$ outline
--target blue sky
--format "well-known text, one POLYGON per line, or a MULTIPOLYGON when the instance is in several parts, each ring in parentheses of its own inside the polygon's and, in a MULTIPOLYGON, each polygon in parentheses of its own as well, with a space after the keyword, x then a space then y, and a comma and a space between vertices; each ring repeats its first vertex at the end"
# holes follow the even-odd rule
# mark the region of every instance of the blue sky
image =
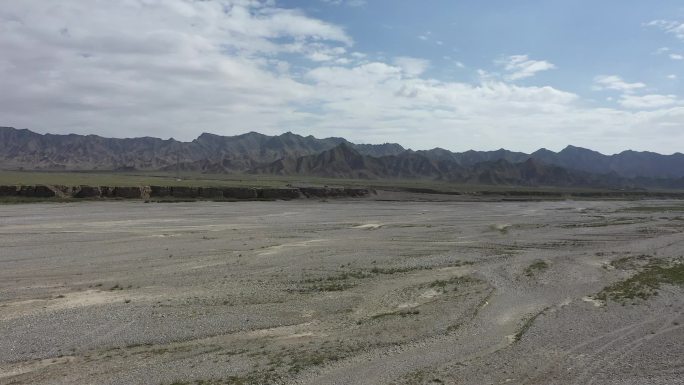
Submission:
POLYGON ((593 0, 521 0, 456 1, 452 0, 411 1, 367 0, 356 6, 307 1, 281 1, 284 6, 306 9, 313 15, 345 27, 355 42, 355 48, 361 51, 388 56, 413 56, 430 60, 432 65, 426 74, 442 79, 471 82, 477 80, 477 68, 494 72, 500 69, 493 63, 498 59, 522 53, 538 60, 547 60, 558 68, 524 80, 521 84, 548 85, 593 97, 600 103, 606 101, 601 96, 609 96, 610 92, 599 95, 593 94, 593 79, 597 74, 618 73, 625 79, 644 82, 656 89, 666 92, 681 91, 681 84, 667 79, 668 75, 681 73, 684 62, 670 59, 668 55, 655 53, 664 46, 684 55, 684 45, 675 35, 664 35, 660 29, 646 26, 649 21, 666 19, 684 20, 684 5, 681 1, 593 0), (454 62, 461 62, 467 68, 459 68, 454 62))
POLYGON ((631 149, 671 153, 684 150, 684 99, 681 80, 684 75, 684 5, 680 1, 588 0, 505 1, 257 0, 121 0, 62 0, 58 2, 24 0, 0 3, 0 86, 7 91, 0 95, 0 124, 53 133, 75 133, 122 137, 146 135, 191 140, 204 131, 231 136, 253 130, 273 135, 288 131, 320 137, 341 136, 357 142, 396 142, 415 149, 441 147, 456 151, 505 148, 528 152, 543 147, 558 151, 570 143, 608 153, 631 149))

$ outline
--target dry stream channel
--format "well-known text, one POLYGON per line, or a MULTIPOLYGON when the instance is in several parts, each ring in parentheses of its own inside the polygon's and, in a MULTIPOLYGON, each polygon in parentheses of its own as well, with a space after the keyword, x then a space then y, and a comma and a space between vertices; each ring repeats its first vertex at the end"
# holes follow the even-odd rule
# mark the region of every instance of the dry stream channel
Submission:
POLYGON ((94 202, 0 206, 0 384, 565 384, 684 384, 684 202, 672 201, 442 202, 388 202, 369 200, 300 201, 270 202, 144 204, 140 202, 94 202))

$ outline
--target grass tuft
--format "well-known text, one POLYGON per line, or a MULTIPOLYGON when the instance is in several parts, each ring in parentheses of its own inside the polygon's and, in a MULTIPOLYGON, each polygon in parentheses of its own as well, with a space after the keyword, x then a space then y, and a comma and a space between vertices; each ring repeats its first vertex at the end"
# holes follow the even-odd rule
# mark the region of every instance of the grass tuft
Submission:
POLYGON ((609 299, 626 305, 629 300, 640 299, 644 300, 657 295, 662 285, 669 285, 684 286, 684 262, 677 262, 667 266, 663 261, 659 260, 650 263, 644 267, 641 271, 629 278, 612 284, 606 287, 594 297, 607 303, 609 299))
POLYGON ((545 270, 549 268, 549 264, 545 261, 541 260, 537 260, 527 267, 524 271, 525 276, 532 277, 538 273, 545 270))

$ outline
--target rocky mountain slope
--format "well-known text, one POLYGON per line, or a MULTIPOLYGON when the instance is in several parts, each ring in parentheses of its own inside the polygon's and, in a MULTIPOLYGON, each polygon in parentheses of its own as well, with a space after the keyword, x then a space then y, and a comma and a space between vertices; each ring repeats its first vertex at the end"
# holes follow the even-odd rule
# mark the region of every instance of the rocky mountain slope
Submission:
POLYGON ((352 143, 343 138, 318 138, 301 136, 289 132, 278 136, 269 136, 254 132, 233 136, 222 136, 206 133, 191 142, 184 142, 147 137, 127 139, 106 138, 93 135, 41 135, 28 130, 0 127, 0 169, 58 170, 152 170, 173 171, 178 167, 185 171, 212 173, 238 173, 316 176, 338 178, 356 178, 427 179, 469 183, 537 186, 588 186, 617 188, 654 187, 679 188, 684 185, 684 154, 663 155, 647 152, 625 151, 619 154, 607 155, 570 145, 558 153, 544 149, 528 154, 506 150, 454 152, 439 148, 425 151, 413 151, 392 143, 377 145, 352 143))
POLYGON ((147 137, 126 139, 106 138, 94 135, 66 135, 38 134, 29 130, 0 127, 0 166, 5 169, 86 170, 173 170, 179 162, 184 170, 207 172, 240 172, 284 158, 315 154, 344 143, 354 147, 362 153, 380 156, 404 152, 403 148, 397 144, 379 145, 355 145, 342 138, 317 139, 312 136, 303 137, 289 132, 278 136, 269 136, 253 132, 235 136, 221 136, 205 133, 191 142, 182 142, 171 139, 165 140, 147 137))
POLYGON ((613 188, 629 188, 639 186, 630 179, 621 177, 614 173, 608 174, 595 174, 567 169, 562 167, 546 164, 530 157, 520 163, 513 163, 505 159, 475 163, 471 166, 465 167, 453 160, 445 159, 432 159, 421 152, 406 151, 398 155, 375 157, 363 155, 347 144, 343 143, 336 147, 318 154, 294 158, 281 159, 268 165, 252 169, 250 173, 263 174, 312 176, 337 178, 398 179, 430 179, 461 183, 530 186, 596 187, 613 188))

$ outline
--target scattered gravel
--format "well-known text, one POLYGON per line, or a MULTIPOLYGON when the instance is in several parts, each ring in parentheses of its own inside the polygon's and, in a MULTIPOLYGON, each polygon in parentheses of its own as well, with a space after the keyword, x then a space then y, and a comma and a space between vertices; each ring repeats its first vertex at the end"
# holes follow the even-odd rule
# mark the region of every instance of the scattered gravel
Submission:
POLYGON ((678 261, 684 254, 684 207, 675 202, 562 201, 548 202, 441 202, 342 200, 326 202, 317 201, 149 204, 133 202, 101 202, 0 206, 0 384, 508 384, 681 384, 684 377, 684 298, 681 287, 663 283, 650 298, 618 302, 596 298, 603 288, 634 276, 643 266, 628 259, 678 261))

